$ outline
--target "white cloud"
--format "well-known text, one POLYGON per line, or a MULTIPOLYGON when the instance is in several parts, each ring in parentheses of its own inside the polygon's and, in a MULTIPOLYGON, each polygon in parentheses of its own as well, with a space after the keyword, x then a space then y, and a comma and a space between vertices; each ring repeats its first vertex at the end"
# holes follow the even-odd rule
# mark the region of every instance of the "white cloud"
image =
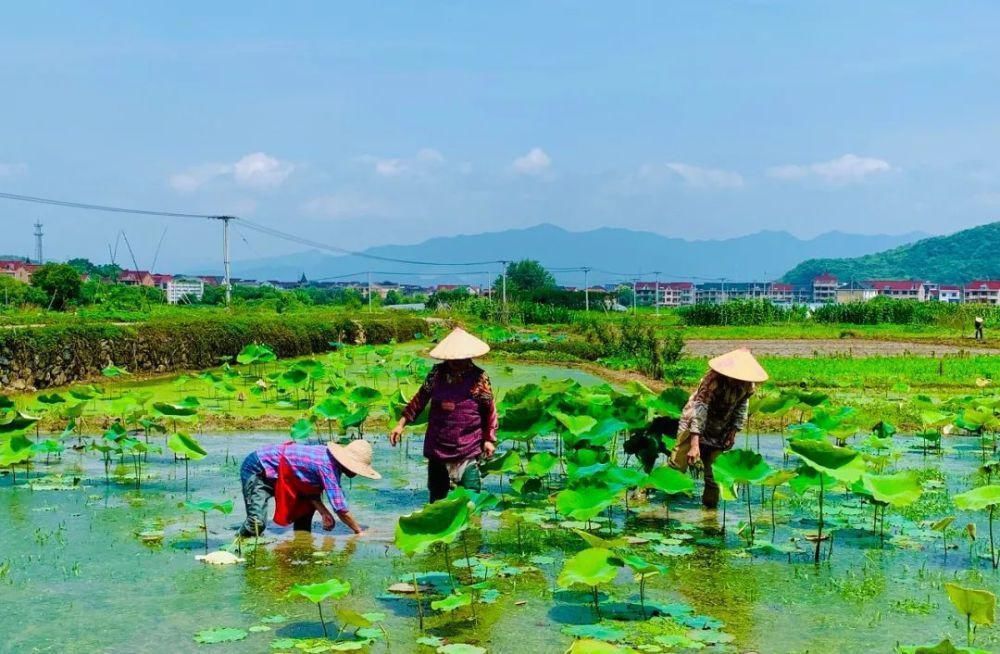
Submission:
POLYGON ((349 192, 341 192, 318 197, 305 202, 302 207, 305 212, 312 215, 336 219, 350 218, 385 214, 385 208, 381 202, 349 192))
POLYGON ((773 178, 786 181, 793 181, 805 179, 818 179, 826 183, 840 185, 859 182, 870 176, 892 171, 892 166, 886 161, 878 158, 862 157, 852 154, 846 154, 840 157, 827 161, 801 165, 782 165, 767 169, 767 175, 773 178))
POLYGON ((413 157, 395 158, 385 158, 369 155, 363 156, 361 160, 371 164, 376 174, 383 177, 397 177, 410 174, 417 174, 426 172, 432 168, 445 164, 445 158, 441 152, 432 148, 421 148, 413 157))
POLYGON ((514 172, 518 174, 538 176, 543 174, 548 171, 551 165, 551 159, 541 148, 535 147, 524 155, 515 159, 512 163, 511 167, 514 172))
POLYGON ((260 190, 272 189, 281 185, 295 169, 294 164, 270 156, 262 152, 257 152, 246 155, 234 163, 211 163, 201 164, 170 176, 168 180, 171 187, 180 192, 192 192, 217 179, 229 177, 239 186, 260 190))
POLYGON ((26 174, 28 169, 27 165, 23 163, 8 163, 0 162, 0 177, 12 177, 26 174))
POLYGON ((721 169, 708 168, 694 165, 676 162, 672 162, 664 164, 647 164, 640 167, 638 176, 645 181, 660 182, 669 177, 680 178, 685 185, 697 188, 741 188, 744 184, 744 178, 738 173, 721 169))

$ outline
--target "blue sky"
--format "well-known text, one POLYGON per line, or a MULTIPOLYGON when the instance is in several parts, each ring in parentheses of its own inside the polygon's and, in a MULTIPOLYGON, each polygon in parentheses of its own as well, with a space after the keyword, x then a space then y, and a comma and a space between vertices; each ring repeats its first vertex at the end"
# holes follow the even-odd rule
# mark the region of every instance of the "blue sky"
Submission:
MULTIPOLYGON (((0 191, 114 204, 237 215, 350 248, 551 222, 575 230, 619 226, 694 238, 726 237, 774 228, 808 237, 831 229, 863 233, 946 232, 994 220, 1000 213, 1000 4, 993 2, 582 2, 214 3, 54 2, 8 3, 0 14, 0 191)), ((47 255, 102 257, 124 227, 143 267, 147 266, 165 226, 159 269, 217 258, 217 227, 190 221, 120 217, 0 202, 0 252, 30 253, 34 218, 45 222, 47 255)), ((301 247, 246 232, 236 235, 236 259, 294 251, 301 247)))

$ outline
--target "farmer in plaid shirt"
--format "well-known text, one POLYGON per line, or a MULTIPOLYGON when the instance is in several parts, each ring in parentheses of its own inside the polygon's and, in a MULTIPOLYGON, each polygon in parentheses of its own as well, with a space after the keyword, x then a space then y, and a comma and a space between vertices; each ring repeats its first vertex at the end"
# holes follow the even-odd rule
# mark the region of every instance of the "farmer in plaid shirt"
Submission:
POLYGON ((372 449, 370 444, 362 440, 356 440, 345 446, 333 443, 326 445, 301 444, 292 442, 262 447, 248 455, 241 466, 241 478, 247 518, 238 532, 244 537, 261 535, 266 526, 266 508, 268 499, 275 498, 274 523, 283 526, 292 525, 296 531, 310 531, 315 512, 320 512, 324 530, 332 530, 336 522, 333 514, 321 500, 325 494, 334 512, 354 533, 360 534, 362 529, 349 511, 341 485, 341 474, 352 478, 358 475, 377 480, 381 476, 371 467, 372 449))

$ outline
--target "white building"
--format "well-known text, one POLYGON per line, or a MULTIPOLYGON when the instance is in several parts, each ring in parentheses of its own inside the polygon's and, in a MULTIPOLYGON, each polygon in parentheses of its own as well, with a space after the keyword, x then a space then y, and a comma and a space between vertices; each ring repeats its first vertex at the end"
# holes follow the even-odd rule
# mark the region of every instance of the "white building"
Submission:
POLYGON ((203 298, 205 284, 203 280, 195 278, 179 277, 174 277, 166 283, 165 289, 167 300, 170 304, 177 304, 186 296, 199 300, 203 298))

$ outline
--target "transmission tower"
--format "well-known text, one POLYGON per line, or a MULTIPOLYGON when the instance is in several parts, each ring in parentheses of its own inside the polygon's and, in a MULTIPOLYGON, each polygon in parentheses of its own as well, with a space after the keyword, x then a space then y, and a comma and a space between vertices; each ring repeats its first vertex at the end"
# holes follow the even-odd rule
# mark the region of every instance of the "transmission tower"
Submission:
POLYGON ((42 225, 39 220, 34 225, 35 229, 34 234, 36 242, 36 248, 35 255, 37 263, 40 264, 44 263, 43 256, 43 238, 42 225))

